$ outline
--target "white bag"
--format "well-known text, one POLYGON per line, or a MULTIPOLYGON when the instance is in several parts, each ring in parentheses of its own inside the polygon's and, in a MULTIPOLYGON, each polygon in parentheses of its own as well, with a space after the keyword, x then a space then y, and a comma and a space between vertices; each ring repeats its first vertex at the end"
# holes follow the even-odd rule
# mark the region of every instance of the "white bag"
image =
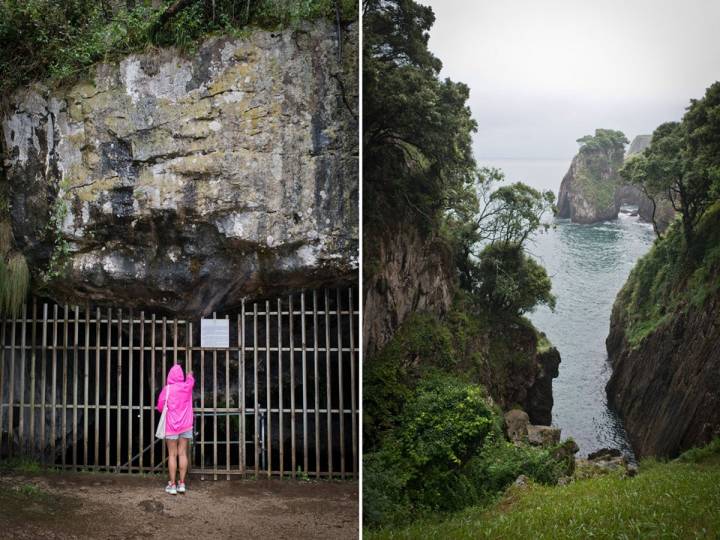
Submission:
POLYGON ((161 414, 155 434, 158 439, 164 439, 166 434, 166 418, 168 409, 169 395, 169 384, 167 387, 166 397, 162 413, 161 414))

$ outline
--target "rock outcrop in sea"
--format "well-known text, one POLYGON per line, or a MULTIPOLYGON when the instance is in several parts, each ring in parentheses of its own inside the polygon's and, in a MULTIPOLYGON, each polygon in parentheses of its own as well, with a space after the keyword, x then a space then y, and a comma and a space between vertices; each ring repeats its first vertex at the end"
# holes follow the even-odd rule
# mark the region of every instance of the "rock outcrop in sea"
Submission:
POLYGON ((624 145, 627 141, 620 132, 598 129, 594 137, 589 136, 579 140, 581 146, 561 184, 557 204, 559 218, 567 218, 576 223, 589 224, 614 219, 618 217, 619 205, 615 196, 616 189, 622 182, 618 172, 623 163, 624 145))
POLYGON ((245 38, 210 38, 189 58, 172 49, 129 56, 118 63, 97 65, 89 78, 67 89, 53 90, 37 85, 12 95, 2 121, 5 169, 15 241, 38 277, 46 277, 43 293, 56 299, 77 298, 194 316, 236 306, 244 296, 257 297, 307 287, 342 284, 354 280, 358 269, 357 56, 357 28, 344 33, 340 49, 335 28, 330 23, 318 22, 282 32, 255 31, 245 38))

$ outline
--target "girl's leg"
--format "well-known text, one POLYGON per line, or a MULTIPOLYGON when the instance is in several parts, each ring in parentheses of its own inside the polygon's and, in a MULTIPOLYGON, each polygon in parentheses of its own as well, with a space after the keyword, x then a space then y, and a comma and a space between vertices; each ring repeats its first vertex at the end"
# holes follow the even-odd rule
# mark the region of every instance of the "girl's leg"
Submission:
POLYGON ((175 483, 176 476, 177 464, 178 440, 171 440, 167 439, 166 443, 168 451, 168 459, 169 479, 171 483, 175 483))
POLYGON ((180 483, 184 483, 187 471, 188 462, 187 458, 187 454, 189 439, 180 437, 178 440, 178 454, 180 474, 180 483))

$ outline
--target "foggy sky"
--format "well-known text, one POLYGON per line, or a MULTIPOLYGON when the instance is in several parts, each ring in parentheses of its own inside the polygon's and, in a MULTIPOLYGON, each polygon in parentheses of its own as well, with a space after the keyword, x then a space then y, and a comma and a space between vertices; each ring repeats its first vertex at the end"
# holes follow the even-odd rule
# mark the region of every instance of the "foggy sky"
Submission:
POLYGON ((430 50, 444 62, 441 76, 464 82, 470 86, 470 105, 479 126, 473 147, 477 158, 571 158, 577 149, 576 139, 599 128, 621 129, 631 141, 636 134, 649 133, 661 122, 680 119, 690 98, 700 98, 709 84, 720 78, 720 0, 418 0, 423 4, 432 6, 437 20, 431 31, 430 50))

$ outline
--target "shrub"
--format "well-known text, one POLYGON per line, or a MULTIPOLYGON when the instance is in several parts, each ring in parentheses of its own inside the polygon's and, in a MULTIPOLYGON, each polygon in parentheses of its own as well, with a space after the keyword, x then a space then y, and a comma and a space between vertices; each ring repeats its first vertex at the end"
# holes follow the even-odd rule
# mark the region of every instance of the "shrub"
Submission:
POLYGON ((544 304, 554 310, 555 298, 551 293, 551 281, 544 268, 533 259, 524 253, 521 244, 494 243, 489 245, 481 252, 477 275, 478 279, 477 293, 491 307, 500 312, 516 315, 529 311, 539 304, 544 304))
POLYGON ((403 411, 396 428, 386 436, 378 450, 364 455, 363 492, 365 525, 372 527, 403 522, 420 513, 454 511, 473 504, 486 504, 522 473, 541 483, 555 483, 567 465, 553 458, 551 451, 528 447, 516 447, 505 440, 501 427, 503 419, 490 403, 483 388, 447 374, 433 373, 422 380, 403 411))

